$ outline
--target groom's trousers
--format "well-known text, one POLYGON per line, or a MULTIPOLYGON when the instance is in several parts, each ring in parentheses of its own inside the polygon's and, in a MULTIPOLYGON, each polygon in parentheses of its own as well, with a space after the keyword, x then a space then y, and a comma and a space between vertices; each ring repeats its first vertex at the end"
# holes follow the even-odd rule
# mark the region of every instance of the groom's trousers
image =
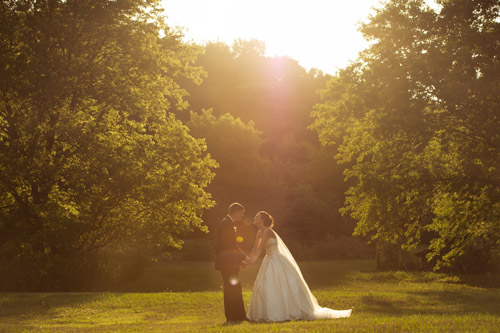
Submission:
POLYGON ((246 320, 246 315, 243 301, 241 284, 239 278, 239 273, 236 269, 235 271, 229 270, 222 270, 221 273, 223 278, 224 284, 224 304, 225 314, 227 321, 241 321, 246 320))

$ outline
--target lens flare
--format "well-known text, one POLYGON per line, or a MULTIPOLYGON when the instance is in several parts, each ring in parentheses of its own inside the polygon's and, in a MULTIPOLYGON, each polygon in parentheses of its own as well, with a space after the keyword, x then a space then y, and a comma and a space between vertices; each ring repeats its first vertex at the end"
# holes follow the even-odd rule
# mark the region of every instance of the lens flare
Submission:
POLYGON ((236 277, 238 276, 233 276, 229 278, 229 283, 234 286, 236 286, 239 282, 238 278, 236 277))
POLYGON ((244 238, 240 236, 238 236, 237 238, 236 236, 236 240, 238 243, 242 243, 244 240, 244 238))

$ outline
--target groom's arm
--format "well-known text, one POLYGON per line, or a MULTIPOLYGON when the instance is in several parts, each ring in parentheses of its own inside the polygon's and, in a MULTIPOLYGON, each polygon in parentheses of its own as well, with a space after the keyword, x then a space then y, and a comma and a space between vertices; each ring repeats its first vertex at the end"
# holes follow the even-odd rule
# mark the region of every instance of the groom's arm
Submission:
POLYGON ((246 257, 248 256, 247 251, 243 250, 236 242, 235 244, 236 246, 239 251, 246 257))

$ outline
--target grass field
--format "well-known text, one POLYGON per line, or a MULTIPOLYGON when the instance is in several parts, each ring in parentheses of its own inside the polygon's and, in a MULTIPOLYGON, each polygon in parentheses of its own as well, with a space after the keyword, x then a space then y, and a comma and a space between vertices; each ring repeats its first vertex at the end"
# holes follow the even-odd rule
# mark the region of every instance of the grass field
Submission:
MULTIPOLYGON (((374 272, 374 261, 360 260, 356 261, 299 262, 305 278, 321 305, 336 309, 354 308, 351 318, 341 319, 261 324, 244 323, 236 325, 225 326, 222 301, 221 280, 212 263, 198 262, 173 262, 152 265, 143 278, 129 287, 130 291, 145 290, 149 292, 65 293, 0 293, 0 332, 40 331, 45 332, 63 331, 178 332, 188 331, 297 332, 376 332, 380 331, 397 332, 500 332, 500 290, 496 276, 486 276, 464 279, 458 277, 432 273, 374 272)), ((253 281, 258 269, 257 265, 241 272, 245 304, 249 303, 253 281)))

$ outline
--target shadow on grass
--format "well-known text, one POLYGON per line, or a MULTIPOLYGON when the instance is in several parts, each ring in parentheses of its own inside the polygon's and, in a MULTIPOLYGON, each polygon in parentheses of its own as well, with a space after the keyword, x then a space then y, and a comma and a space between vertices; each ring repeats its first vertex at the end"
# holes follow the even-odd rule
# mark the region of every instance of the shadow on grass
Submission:
POLYGON ((19 314, 25 314, 25 317, 42 315, 47 316, 54 312, 57 309, 63 307, 70 307, 84 305, 102 297, 102 294, 90 293, 6 293, 0 293, 0 322, 7 321, 7 317, 15 317, 19 319, 19 314))
POLYGON ((453 290, 445 291, 434 292, 422 291, 414 292, 415 295, 444 304, 447 308, 456 308, 458 313, 469 313, 473 312, 482 313, 487 313, 498 316, 500 315, 500 292, 491 290, 463 290, 459 291, 453 290))
POLYGON ((414 314, 459 315, 467 313, 480 313, 500 316, 500 292, 494 292, 491 290, 463 290, 453 289, 455 290, 431 291, 412 291, 402 292, 400 297, 373 295, 366 295, 361 297, 361 302, 363 311, 402 316, 414 314))
POLYGON ((465 275, 460 277, 460 282, 464 284, 477 287, 490 288, 500 288, 500 273, 492 274, 494 273, 488 273, 483 275, 465 275))
POLYGON ((369 274, 375 270, 376 266, 375 260, 339 260, 335 261, 323 261, 301 262, 298 263, 305 279, 311 289, 337 288, 352 282, 352 278, 353 273, 369 274))

